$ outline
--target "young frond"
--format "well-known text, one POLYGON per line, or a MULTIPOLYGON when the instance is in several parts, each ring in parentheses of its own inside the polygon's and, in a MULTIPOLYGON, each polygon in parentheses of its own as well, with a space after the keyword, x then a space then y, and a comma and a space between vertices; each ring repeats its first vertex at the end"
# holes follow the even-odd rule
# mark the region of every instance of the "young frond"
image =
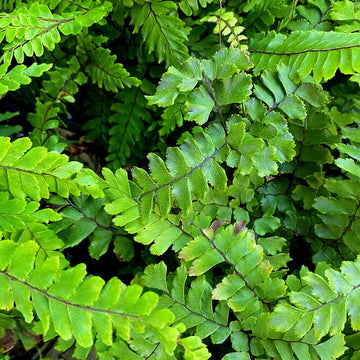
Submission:
POLYGON ((218 34, 226 39, 230 47, 234 47, 246 51, 247 47, 244 42, 247 38, 243 33, 245 29, 243 26, 239 25, 239 22, 236 16, 233 12, 218 9, 214 14, 206 16, 200 20, 204 22, 216 23, 213 32, 214 34, 218 34))

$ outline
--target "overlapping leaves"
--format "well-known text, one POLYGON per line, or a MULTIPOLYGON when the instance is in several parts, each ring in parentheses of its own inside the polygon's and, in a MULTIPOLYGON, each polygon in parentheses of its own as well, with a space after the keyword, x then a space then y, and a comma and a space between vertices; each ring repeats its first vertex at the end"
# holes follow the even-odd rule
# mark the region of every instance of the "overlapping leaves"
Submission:
POLYGON ((94 339, 93 328, 104 345, 113 345, 113 331, 125 342, 130 342, 130 332, 135 328, 140 333, 148 332, 148 341, 160 340, 166 336, 167 340, 166 352, 171 355, 177 346, 176 342, 179 331, 174 327, 170 327, 174 320, 173 314, 167 309, 154 310, 158 302, 158 295, 152 292, 142 292, 142 288, 138 285, 127 286, 115 277, 106 284, 101 278, 94 276, 86 277, 85 265, 81 264, 73 268, 61 269, 58 257, 50 257, 42 261, 36 261, 39 246, 33 241, 18 243, 8 240, 2 240, 0 244, 0 285, 2 290, 0 297, 0 309, 11 310, 15 304, 24 317, 26 322, 32 322, 36 313, 40 320, 43 334, 51 330, 56 332, 62 339, 67 341, 74 338, 81 347, 88 348, 92 346, 94 339))
POLYGON ((22 199, 29 198, 36 201, 50 198, 50 191, 63 197, 67 197, 71 194, 78 195, 82 192, 98 197, 104 195, 98 184, 100 179, 94 172, 89 169, 83 169, 83 164, 76 162, 69 162, 67 156, 54 151, 49 151, 44 147, 37 147, 31 148, 32 143, 29 138, 21 138, 11 143, 10 138, 0 137, 0 186, 2 190, 7 190, 15 199, 22 199))
POLYGON ((52 67, 52 64, 37 64, 36 62, 29 66, 23 64, 25 57, 39 57, 43 56, 45 48, 52 52, 55 48, 55 45, 61 41, 60 32, 65 35, 71 34, 75 35, 79 33, 83 27, 88 27, 108 14, 111 9, 111 3, 107 2, 100 6, 96 6, 92 9, 86 8, 86 11, 82 8, 70 13, 64 13, 60 15, 52 13, 47 5, 34 2, 28 7, 24 5, 16 8, 12 13, 0 13, 0 41, 7 43, 2 47, 3 53, 1 58, 0 75, 0 93, 4 94, 8 91, 13 91, 18 89, 21 85, 30 83, 32 76, 40 76, 52 67), (8 71, 13 57, 20 64, 8 71))
POLYGON ((323 273, 319 272, 311 273, 305 267, 301 272, 301 283, 293 287, 289 295, 289 299, 291 304, 285 303, 277 305, 270 319, 270 326, 274 329, 282 332, 293 328, 296 334, 300 336, 305 336, 314 325, 314 335, 318 340, 328 334, 333 335, 340 334, 343 330, 348 317, 350 318, 352 328, 357 332, 360 328, 360 321, 358 309, 360 263, 359 258, 353 262, 346 261, 342 263, 340 271, 329 268, 325 269, 323 273), (287 314, 285 319, 284 314, 287 314))
POLYGON ((185 44, 188 32, 183 21, 179 17, 176 11, 177 7, 175 3, 171 1, 157 1, 150 2, 145 2, 140 5, 136 4, 131 8, 131 20, 130 24, 134 26, 134 33, 140 32, 147 48, 149 52, 154 52, 159 62, 165 61, 167 65, 174 63, 178 63, 184 60, 188 57, 188 50, 185 44))
POLYGON ((262 34, 258 34, 250 41, 249 46, 251 57, 251 61, 255 64, 254 73, 256 74, 265 69, 272 70, 281 62, 288 66, 291 70, 290 74, 297 82, 312 73, 313 77, 316 82, 332 79, 338 69, 344 74, 352 74, 359 71, 360 48, 358 47, 360 36, 358 33, 345 33, 314 31, 308 31, 298 32, 294 31, 288 36, 274 32, 270 32, 266 35, 262 34))

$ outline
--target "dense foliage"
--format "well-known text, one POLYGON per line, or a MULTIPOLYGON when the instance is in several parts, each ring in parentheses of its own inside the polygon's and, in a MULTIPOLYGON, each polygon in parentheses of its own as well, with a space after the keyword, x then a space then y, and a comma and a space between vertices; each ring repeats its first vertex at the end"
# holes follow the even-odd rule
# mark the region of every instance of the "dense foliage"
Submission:
POLYGON ((102 360, 119 359, 251 360, 256 359, 303 360, 360 359, 360 87, 360 3, 344 0, 219 0, 37 0, 0 0, 0 90, 2 110, 0 123, 0 358, 11 358, 14 345, 28 351, 44 342, 55 341, 60 351, 72 351, 75 358, 86 359, 91 350, 102 360), (85 143, 96 153, 96 158, 82 157, 73 148, 85 143))

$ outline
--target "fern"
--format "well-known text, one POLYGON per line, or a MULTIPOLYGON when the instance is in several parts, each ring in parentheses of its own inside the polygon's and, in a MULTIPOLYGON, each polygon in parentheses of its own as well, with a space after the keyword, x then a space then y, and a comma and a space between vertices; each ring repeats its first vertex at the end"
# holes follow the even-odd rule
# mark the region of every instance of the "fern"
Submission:
POLYGON ((121 64, 115 63, 116 57, 110 54, 109 49, 105 49, 100 47, 95 50, 89 53, 90 64, 86 68, 86 70, 89 74, 93 82, 97 84, 101 89, 104 85, 105 90, 116 92, 120 89, 124 87, 124 85, 129 86, 129 87, 133 85, 138 86, 141 82, 137 79, 129 76, 129 73, 123 68, 121 64))
POLYGON ((151 112, 151 107, 147 107, 143 91, 147 88, 141 84, 140 88, 131 88, 124 91, 115 98, 119 101, 114 103, 111 108, 112 113, 109 119, 110 127, 109 132, 112 137, 109 142, 108 149, 109 154, 107 158, 110 166, 115 169, 119 168, 121 165, 125 165, 131 154, 135 155, 132 149, 138 144, 139 150, 144 150, 144 143, 139 141, 148 137, 145 131, 147 124, 150 124, 153 119, 151 112))
POLYGON ((112 279, 106 285, 101 278, 93 276, 85 278, 86 272, 83 265, 67 269, 61 269, 58 257, 50 257, 38 263, 34 267, 39 247, 35 242, 30 241, 19 244, 9 240, 1 242, 1 282, 2 294, 1 305, 2 309, 10 310, 14 303, 27 322, 33 321, 35 311, 41 322, 42 332, 46 334, 51 328, 65 340, 75 338, 80 347, 87 348, 93 344, 94 338, 92 331, 92 323, 95 328, 99 337, 103 343, 109 346, 113 344, 113 330, 125 342, 129 341, 131 329, 135 327, 143 333, 153 331, 153 336, 167 339, 167 351, 170 355, 176 346, 177 329, 170 327, 172 315, 169 311, 164 310, 154 311, 158 298, 157 294, 149 292, 141 294, 142 290, 138 285, 126 286, 117 279, 112 279))
POLYGON ((4 53, 1 58, 1 94, 18 89, 21 84, 30 84, 30 76, 41 76, 43 72, 51 68, 52 64, 39 64, 35 63, 28 67, 24 65, 17 65, 13 69, 6 73, 10 65, 13 55, 18 63, 23 63, 25 56, 30 57, 34 55, 40 58, 44 53, 44 47, 51 51, 54 50, 55 46, 61 39, 59 31, 65 35, 73 34, 77 34, 81 31, 82 27, 91 26, 94 22, 98 21, 105 16, 110 9, 107 3, 97 8, 92 9, 88 9, 84 12, 72 13, 64 14, 55 18, 46 4, 40 4, 34 1, 28 9, 26 6, 18 8, 11 13, 4 13, 0 16, 1 20, 0 24, 1 32, 0 38, 5 40, 8 43, 3 47, 4 53))
POLYGON ((358 330, 359 326, 359 321, 357 312, 355 312, 358 282, 352 275, 359 271, 359 259, 354 262, 343 262, 340 272, 333 269, 322 269, 320 273, 312 273, 305 269, 301 270, 301 288, 290 290, 289 299, 293 305, 281 304, 276 307, 273 314, 270 319, 270 325, 277 331, 285 331, 294 326, 295 333, 301 336, 305 335, 313 322, 315 337, 320 338, 329 333, 331 335, 340 334, 345 326, 346 318, 346 313, 350 317, 352 326, 354 330, 358 330), (292 317, 291 326, 284 320, 282 307, 291 307, 292 317))
POLYGON ((344 0, 214 2, 210 1, 77 0, 73 1, 43 0, 36 2, 4 1, 0 3, 1 82, 3 133, 13 138, 0 137, 0 355, 5 355, 7 337, 30 353, 43 340, 81 360, 95 352, 98 359, 164 359, 169 360, 244 359, 305 360, 355 359, 359 354, 359 332, 360 324, 358 294, 360 266, 359 249, 359 148, 358 3, 344 0), (68 119, 73 119, 83 135, 94 140, 99 156, 99 175, 67 157, 67 145, 73 140, 59 137, 59 126, 65 127, 68 119), (106 281, 95 275, 109 258, 119 263, 110 263, 106 281), (143 157, 148 150, 148 167, 143 157), (19 110, 21 117, 11 117, 19 110))
POLYGON ((183 22, 178 16, 174 16, 173 12, 177 10, 177 6, 172 1, 156 1, 152 3, 137 4, 132 7, 130 24, 134 26, 134 33, 141 31, 142 37, 148 49, 149 53, 154 51, 157 57, 159 62, 165 61, 167 65, 174 62, 180 62, 188 57, 187 49, 184 43, 187 39, 187 32, 183 22))
POLYGON ((36 103, 35 113, 30 113, 28 119, 30 123, 34 128, 31 135, 34 145, 46 146, 50 150, 57 150, 61 152, 66 145, 59 142, 59 138, 56 134, 55 130, 62 122, 60 115, 67 116, 66 103, 71 103, 75 101, 74 96, 79 90, 78 86, 87 82, 87 79, 83 72, 80 71, 80 65, 78 60, 74 55, 67 63, 68 67, 59 67, 48 73, 50 80, 44 82, 43 86, 45 90, 36 103))
POLYGON ((209 15, 200 20, 205 21, 213 23, 217 23, 213 31, 215 34, 219 34, 219 36, 228 36, 227 41, 231 47, 238 47, 246 51, 247 47, 241 43, 248 38, 241 34, 246 29, 240 25, 239 27, 238 20, 233 12, 226 12, 220 9, 213 15, 209 15))
POLYGON ((267 0, 263 1, 255 0, 240 5, 240 11, 246 13, 246 17, 243 23, 245 28, 249 29, 249 32, 253 35, 261 31, 268 31, 275 22, 276 18, 281 18, 286 16, 284 15, 292 15, 288 13, 290 6, 288 9, 288 1, 280 1, 275 3, 271 1, 267 0))
POLYGON ((2 189, 8 190, 13 197, 20 199, 30 198, 37 201, 43 198, 49 198, 50 192, 54 192, 64 197, 68 197, 71 194, 78 195, 82 192, 98 197, 104 195, 101 189, 97 184, 99 179, 90 169, 83 169, 81 172, 82 164, 75 162, 68 162, 67 157, 56 152, 48 152, 46 148, 42 147, 35 147, 30 149, 31 145, 31 141, 27 138, 19 139, 11 143, 9 138, 0 138, 1 144, 0 164, 1 174, 1 185, 2 189))
POLYGON ((179 4, 180 9, 182 10, 185 15, 190 16, 193 14, 196 14, 199 10, 199 5, 203 8, 205 8, 207 5, 212 3, 212 0, 186 0, 181 0, 179 4))
POLYGON ((315 81, 319 82, 323 79, 326 81, 333 77, 338 69, 345 74, 351 74, 357 71, 357 58, 359 55, 358 44, 359 40, 358 33, 350 34, 315 31, 308 32, 294 32, 287 36, 273 32, 266 35, 258 35, 249 43, 249 49, 252 54, 251 61, 255 64, 254 73, 257 74, 266 67, 268 69, 274 69, 280 60, 292 69, 291 76, 296 80, 302 79, 312 73, 315 81), (348 61, 345 59, 355 59, 348 61))
POLYGON ((349 32, 354 32, 359 30, 359 21, 360 19, 359 14, 358 7, 349 1, 341 1, 334 4, 331 10, 330 15, 331 19, 335 20, 339 25, 334 28, 338 31, 349 32))

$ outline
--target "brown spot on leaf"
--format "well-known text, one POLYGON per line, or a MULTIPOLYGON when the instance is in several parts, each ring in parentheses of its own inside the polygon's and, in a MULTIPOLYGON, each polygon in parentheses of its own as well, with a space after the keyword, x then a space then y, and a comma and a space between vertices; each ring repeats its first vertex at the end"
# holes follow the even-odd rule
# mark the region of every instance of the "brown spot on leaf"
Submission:
POLYGON ((237 221, 235 224, 233 232, 234 234, 235 235, 246 229, 246 220, 241 220, 243 221, 237 221))

